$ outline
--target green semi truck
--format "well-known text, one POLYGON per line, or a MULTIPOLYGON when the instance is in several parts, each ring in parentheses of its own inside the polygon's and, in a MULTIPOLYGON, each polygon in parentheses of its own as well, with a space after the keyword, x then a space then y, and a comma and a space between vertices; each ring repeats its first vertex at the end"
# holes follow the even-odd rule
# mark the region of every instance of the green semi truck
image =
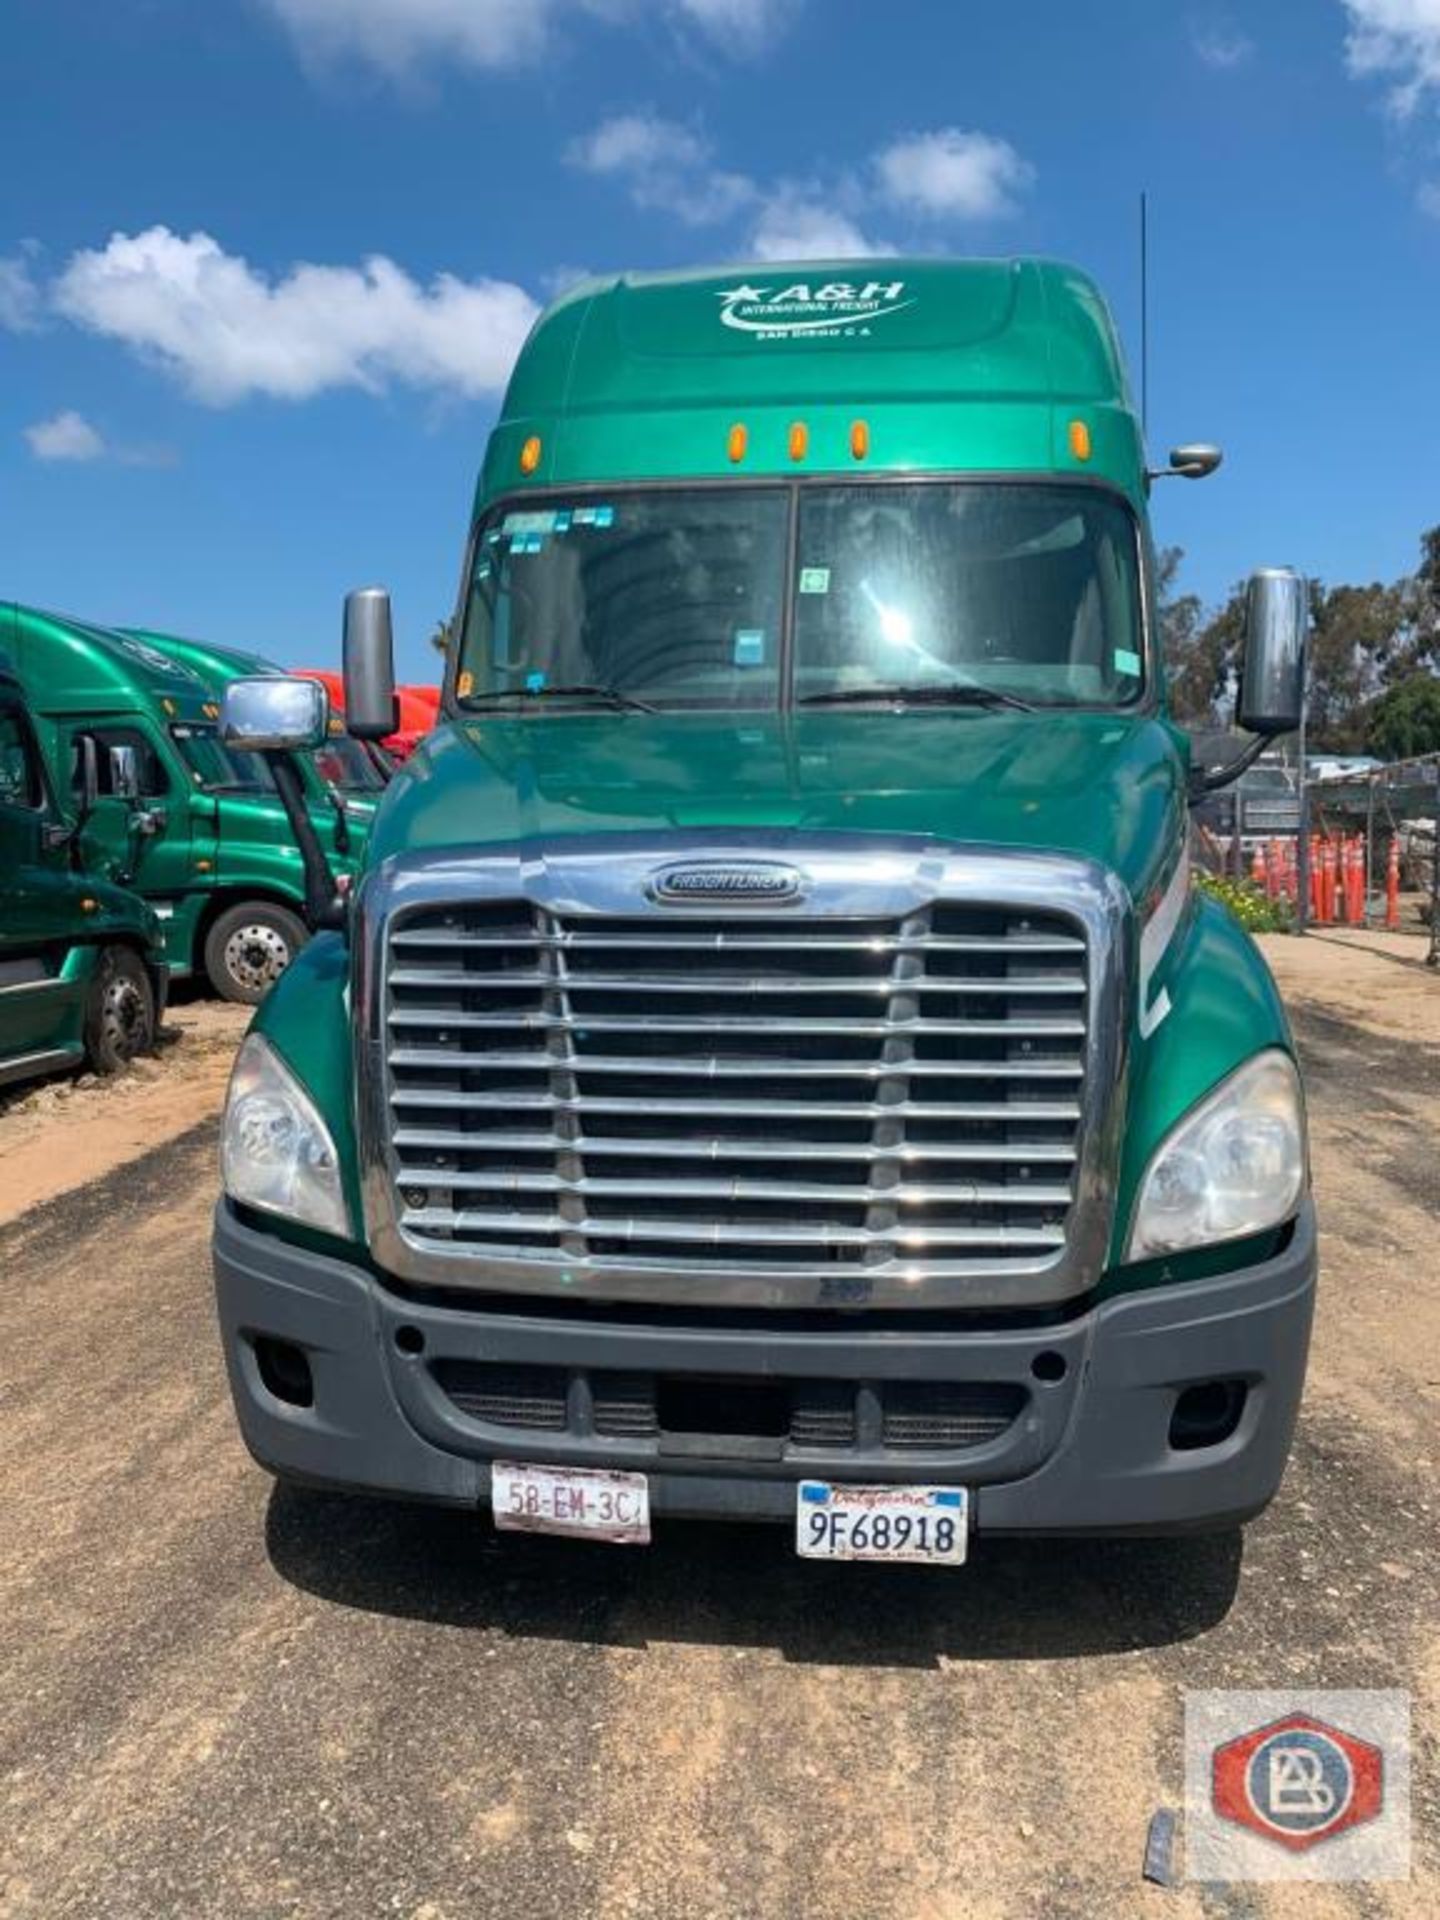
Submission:
MULTIPOLYGON (((25 685, 55 784, 63 789, 79 775, 81 744, 92 740, 99 750, 100 794, 84 829, 83 856, 87 868, 149 899, 161 919, 172 979, 201 974, 227 999, 254 1004, 261 999, 308 938, 304 863, 269 767, 258 756, 225 747, 218 732, 221 684, 178 657, 132 635, 11 603, 0 606, 0 647, 25 685), (129 749, 137 771, 138 794, 117 795, 108 784, 112 747, 129 749)), ((367 821, 363 808, 341 816, 313 762, 329 738, 301 759, 300 772, 317 833, 333 866, 347 874, 355 869, 367 821)))
MULTIPOLYGON (((440 726, 388 789, 359 879, 262 1008, 240 1053, 227 1107, 213 1259, 229 1374, 244 1438, 263 1465, 296 1480, 493 1510, 496 1525, 632 1542, 669 1514, 783 1521, 806 1556, 958 1563, 975 1533, 1170 1532, 1235 1525, 1264 1507, 1281 1479, 1303 1386, 1317 1260, 1301 1090, 1283 1007, 1261 955, 1229 914, 1190 888, 1187 807, 1297 722, 1307 618, 1304 582, 1284 568, 1253 579, 1239 719, 1254 741, 1230 768, 1201 769, 1166 711, 1144 445, 1105 302, 1084 274, 1050 262, 892 261, 621 278, 578 287, 541 317, 518 361, 480 473, 440 726)), ((346 724, 363 738, 394 725, 389 598, 374 588, 346 602, 346 724)), ((324 704, 293 682, 239 681, 227 695, 227 738, 265 751, 318 739, 324 704)), ((1203 476, 1219 453, 1181 447, 1166 473, 1203 476)))
MULTIPOLYGON (((55 786, 23 688, 4 656, 0 654, 0 1085, 83 1064, 109 1074, 153 1047, 169 983, 160 923, 145 901, 83 869, 77 853, 87 814, 98 799, 99 773, 95 748, 83 753, 77 805, 69 806, 55 786)), ((111 785, 126 786, 133 766, 122 752, 106 773, 111 785)))
MULTIPOLYGON (((334 809, 337 795, 356 844, 341 850, 359 854, 371 817, 394 768, 382 749, 349 736, 341 715, 331 712, 325 743, 295 757, 310 800, 334 809)), ((117 630, 194 672, 218 695, 233 679, 283 673, 285 669, 261 654, 145 628, 125 627, 117 630)))

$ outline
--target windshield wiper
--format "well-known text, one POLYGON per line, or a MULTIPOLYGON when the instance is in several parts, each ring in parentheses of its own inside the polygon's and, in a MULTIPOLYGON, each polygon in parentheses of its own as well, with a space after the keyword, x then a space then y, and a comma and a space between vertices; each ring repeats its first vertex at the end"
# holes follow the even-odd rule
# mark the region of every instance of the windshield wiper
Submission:
POLYGON ((876 685, 843 687, 800 696, 799 705, 833 705, 890 702, 897 704, 973 706, 987 708, 1005 708, 1028 712, 1036 711, 1034 705, 1013 693, 968 682, 937 682, 909 685, 876 685))
POLYGON ((468 700, 465 705, 471 711, 499 701, 531 701, 562 697, 596 699, 616 709, 649 712, 658 711, 653 705, 612 687, 596 684, 579 683, 555 685, 549 684, 535 688, 515 688, 496 690, 468 700))

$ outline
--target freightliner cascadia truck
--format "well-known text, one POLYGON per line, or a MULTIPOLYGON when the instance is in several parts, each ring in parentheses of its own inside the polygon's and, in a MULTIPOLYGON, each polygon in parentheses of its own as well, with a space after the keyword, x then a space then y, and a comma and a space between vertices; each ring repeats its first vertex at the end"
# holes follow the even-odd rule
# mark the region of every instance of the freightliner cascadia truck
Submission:
MULTIPOLYGON (((204 671, 135 635, 15 604, 0 604, 0 645, 26 689, 34 719, 58 786, 79 780, 82 746, 93 741, 100 771, 100 798, 88 814, 79 853, 86 867, 149 900, 161 922, 171 978, 203 975, 224 998, 252 1005, 261 999, 308 936, 304 865, 292 823, 277 797, 275 766, 224 746, 219 735, 220 685, 204 671), (108 783, 114 748, 124 749, 137 774, 137 791, 121 795, 108 783)), ((275 757, 294 770, 309 800, 305 823, 333 866, 350 872, 367 824, 362 814, 339 816, 310 755, 275 757)))
MULTIPOLYGON (((0 1085, 82 1065, 110 1074, 153 1048, 166 1001, 168 978, 160 922, 144 900, 85 870, 80 852, 85 825, 96 805, 101 781, 98 752, 93 744, 81 753, 75 804, 69 809, 41 747, 40 733, 21 684, 0 652, 0 1085)), ((112 789, 134 782, 133 756, 111 748, 105 777, 112 789)))
MULTIPOLYGON (((1316 1261, 1301 1088, 1281 1002, 1260 953, 1227 912, 1191 890, 1187 806, 1297 722, 1307 618, 1304 581, 1283 567, 1252 579, 1239 719, 1254 739, 1227 769, 1198 768, 1166 710, 1144 445, 1105 303, 1085 275, 1051 262, 887 262, 619 278, 572 291, 539 320, 515 367, 475 497, 440 725, 386 790, 359 876, 266 1000, 239 1055, 227 1106, 214 1257, 225 1352, 243 1436, 261 1463, 295 1481, 493 1510, 496 1525, 637 1541, 674 1514, 783 1522, 803 1555, 958 1563, 975 1536, 1231 1527, 1264 1507, 1280 1481, 1303 1387, 1316 1261)), ((389 597, 366 588, 345 606, 346 724, 363 738, 394 726, 389 597)), ((323 738, 324 695, 295 679, 233 683, 224 715, 230 743, 272 752, 323 738)), ((1199 477, 1220 455, 1197 445, 1173 453, 1169 473, 1199 477)))

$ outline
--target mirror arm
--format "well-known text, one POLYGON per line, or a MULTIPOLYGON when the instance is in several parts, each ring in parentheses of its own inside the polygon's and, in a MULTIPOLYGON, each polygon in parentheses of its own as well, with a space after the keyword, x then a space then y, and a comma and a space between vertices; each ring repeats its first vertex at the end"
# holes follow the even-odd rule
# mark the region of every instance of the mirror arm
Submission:
POLYGON ((1188 779, 1188 798, 1191 805, 1197 804, 1209 794, 1224 788, 1242 776, 1256 761, 1271 741, 1272 735, 1256 733, 1237 756, 1215 770, 1191 766, 1188 779))
POLYGON ((336 817, 335 842, 337 850, 343 857, 351 852, 351 840, 348 819, 348 808, 343 796, 337 787, 326 781, 323 788, 336 817))
POLYGON ((263 754, 273 776, 276 789, 302 857, 305 885, 305 915, 312 931, 343 929, 345 923, 344 902, 309 813, 300 776, 289 753, 281 750, 267 749, 263 754))

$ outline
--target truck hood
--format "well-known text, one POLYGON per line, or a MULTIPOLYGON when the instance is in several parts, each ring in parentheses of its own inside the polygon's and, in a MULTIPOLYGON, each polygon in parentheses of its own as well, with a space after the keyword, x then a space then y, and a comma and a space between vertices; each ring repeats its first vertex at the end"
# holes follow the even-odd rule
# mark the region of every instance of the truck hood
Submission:
POLYGON ((616 712, 457 721, 430 736, 393 781, 372 830, 369 865, 406 852, 479 850, 502 842, 538 846, 562 836, 602 832, 670 833, 729 828, 802 834, 838 832, 925 836, 944 843, 1059 851, 1090 857, 1115 871, 1136 897, 1146 893, 1184 821, 1183 738, 1154 718, 1114 714, 864 711, 745 717, 616 712))

